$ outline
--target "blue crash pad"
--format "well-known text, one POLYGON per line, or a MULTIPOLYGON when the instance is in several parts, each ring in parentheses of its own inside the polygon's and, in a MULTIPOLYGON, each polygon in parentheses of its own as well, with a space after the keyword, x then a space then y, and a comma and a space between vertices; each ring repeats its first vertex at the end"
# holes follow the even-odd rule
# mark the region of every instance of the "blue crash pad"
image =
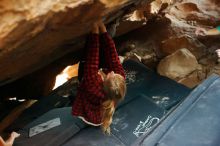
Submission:
POLYGON ((135 146, 139 146, 137 145, 144 146, 216 146, 220 145, 220 111, 220 77, 216 75, 213 75, 200 85, 196 88, 194 90, 174 111, 158 125, 156 129, 144 136, 133 144, 135 146))

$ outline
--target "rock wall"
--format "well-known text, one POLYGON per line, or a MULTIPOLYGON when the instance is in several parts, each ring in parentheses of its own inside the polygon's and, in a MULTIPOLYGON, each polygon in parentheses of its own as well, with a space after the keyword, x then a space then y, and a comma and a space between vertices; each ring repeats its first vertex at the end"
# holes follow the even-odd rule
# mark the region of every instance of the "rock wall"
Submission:
POLYGON ((202 27, 208 29, 213 28, 220 24, 220 8, 217 0, 183 0, 179 1, 171 0, 156 0, 151 3, 141 7, 132 14, 128 20, 135 21, 146 21, 142 24, 148 24, 138 31, 141 35, 141 38, 133 32, 132 33, 136 37, 128 36, 128 38, 134 41, 132 42, 127 41, 128 44, 135 44, 136 48, 129 53, 125 54, 126 58, 130 58, 143 63, 154 70, 157 70, 161 74, 177 81, 189 87, 194 87, 197 85, 213 73, 219 74, 220 71, 215 50, 220 48, 220 36, 212 37, 195 36, 195 31, 197 27, 202 27), (178 52, 183 48, 185 48, 195 57, 184 56, 180 57, 178 52), (146 55, 142 55, 144 51, 146 55), (139 60, 137 56, 141 58, 139 60))
POLYGON ((81 38, 90 31, 90 27, 93 22, 102 17, 105 17, 107 22, 122 14, 122 10, 125 9, 134 7, 145 0, 140 1, 132 0, 89 0, 45 0, 41 1, 35 0, 1 0, 0 5, 0 63, 0 86, 10 82, 39 69, 55 60, 72 51, 76 51, 83 46, 84 39, 81 38))

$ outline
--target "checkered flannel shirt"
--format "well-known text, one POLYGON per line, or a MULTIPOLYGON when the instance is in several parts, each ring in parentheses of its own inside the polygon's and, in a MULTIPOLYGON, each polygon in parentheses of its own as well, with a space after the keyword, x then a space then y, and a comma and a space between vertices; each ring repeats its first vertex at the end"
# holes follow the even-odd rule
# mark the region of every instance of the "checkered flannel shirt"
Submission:
POLYGON ((117 52, 115 46, 114 42, 111 38, 107 33, 103 33, 99 41, 99 34, 91 34, 88 39, 87 53, 84 67, 84 71, 83 78, 78 88, 78 90, 75 101, 74 102, 72 108, 72 114, 80 118, 85 122, 91 125, 97 126, 102 124, 101 109, 102 103, 107 99, 104 95, 103 86, 103 82, 100 75, 98 74, 99 66, 99 42, 100 41, 102 45, 102 49, 104 49, 105 64, 105 66, 107 69, 107 73, 111 71, 113 71, 118 74, 122 75, 125 79, 125 76, 123 68, 119 60, 117 52))

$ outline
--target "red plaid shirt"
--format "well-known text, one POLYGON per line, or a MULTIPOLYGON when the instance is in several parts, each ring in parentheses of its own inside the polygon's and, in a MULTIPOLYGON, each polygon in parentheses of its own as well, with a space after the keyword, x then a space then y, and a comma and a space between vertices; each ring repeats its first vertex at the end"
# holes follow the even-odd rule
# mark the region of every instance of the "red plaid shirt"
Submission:
MULTIPOLYGON (((96 126, 102 124, 101 109, 102 103, 106 100, 107 100, 105 96, 104 95, 103 86, 103 82, 101 77, 98 73, 99 67, 99 35, 97 34, 91 34, 89 37, 88 41, 88 45, 86 59, 85 61, 83 78, 78 89, 77 95, 72 107, 72 114, 79 117, 89 124, 96 126)), ((105 66, 107 69, 107 73, 111 71, 113 71, 118 74, 122 75, 125 79, 125 76, 123 68, 119 60, 117 52, 115 46, 114 42, 111 38, 107 33, 101 34, 101 38, 104 51, 105 62, 105 66)))

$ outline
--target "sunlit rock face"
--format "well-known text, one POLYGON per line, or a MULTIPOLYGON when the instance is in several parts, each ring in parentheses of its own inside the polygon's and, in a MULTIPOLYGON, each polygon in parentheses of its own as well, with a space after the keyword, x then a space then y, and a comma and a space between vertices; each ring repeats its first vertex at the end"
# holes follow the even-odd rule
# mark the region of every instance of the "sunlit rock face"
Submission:
POLYGON ((184 77, 179 76, 178 79, 174 79, 177 81, 189 87, 194 87, 200 83, 210 75, 213 73, 219 74, 219 64, 216 63, 217 59, 215 54, 215 50, 220 48, 220 36, 214 37, 204 37, 195 35, 195 29, 198 27, 202 27, 208 29, 213 28, 220 25, 220 5, 218 0, 185 0, 181 1, 176 1, 170 6, 165 10, 165 16, 171 20, 171 28, 175 31, 175 35, 170 36, 170 38, 162 41, 160 50, 162 51, 164 56, 172 54, 175 51, 180 49, 181 47, 186 48, 195 56, 200 67, 195 70, 184 77))
POLYGON ((181 78, 182 78, 186 76, 191 73, 197 69, 198 63, 195 56, 188 50, 184 48, 175 52, 171 55, 168 56, 161 60, 158 66, 158 73, 161 75, 166 76, 172 79, 181 78))
POLYGON ((177 2, 169 8, 168 12, 166 13, 166 17, 170 18, 173 23, 174 26, 178 27, 182 27, 182 30, 184 30, 187 32, 194 29, 197 26, 209 27, 209 28, 218 24, 219 24, 220 20, 220 12, 219 1, 217 0, 198 0, 200 1, 194 0, 185 0, 181 2, 177 2))
MULTIPOLYGON (((217 64, 217 60, 215 50, 220 48, 220 37, 196 36, 195 33, 195 29, 198 27, 202 27, 208 29, 213 28, 220 25, 220 5, 218 0, 181 0, 183 1, 175 0, 156 0, 148 4, 141 7, 134 12, 128 20, 135 21, 141 21, 145 20, 147 25, 148 29, 140 31, 144 35, 142 40, 146 39, 146 42, 151 42, 157 45, 154 45, 154 52, 151 52, 144 56, 150 56, 150 54, 155 53, 157 61, 154 62, 160 62, 158 67, 155 63, 152 69, 157 68, 159 73, 189 87, 194 87, 213 73, 219 73, 219 64, 217 64), (175 56, 178 51, 183 48, 185 48, 196 57, 194 59, 195 64, 198 64, 199 68, 193 67, 193 69, 186 69, 186 72, 182 73, 184 70, 184 65, 173 62, 172 59, 167 59, 166 64, 163 59, 168 57, 175 56), (164 23, 163 19, 168 22, 169 23, 164 23), (146 35, 150 36, 147 39, 146 35), (160 25, 157 25, 159 21, 160 25), (152 23, 152 18, 154 20, 152 23)), ((151 46, 150 45, 146 46, 144 47, 150 50, 151 46)), ((145 62, 142 56, 142 63, 146 64, 149 67, 145 62)), ((143 41, 139 41, 139 43, 143 43, 143 41)), ((184 56, 183 58, 182 58, 184 63, 184 56)))

